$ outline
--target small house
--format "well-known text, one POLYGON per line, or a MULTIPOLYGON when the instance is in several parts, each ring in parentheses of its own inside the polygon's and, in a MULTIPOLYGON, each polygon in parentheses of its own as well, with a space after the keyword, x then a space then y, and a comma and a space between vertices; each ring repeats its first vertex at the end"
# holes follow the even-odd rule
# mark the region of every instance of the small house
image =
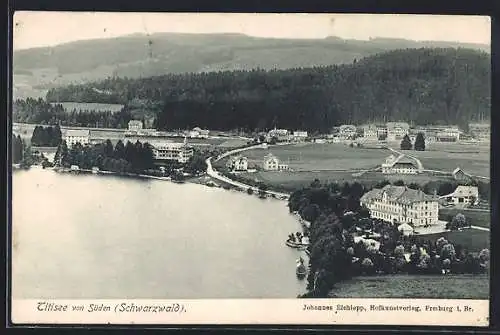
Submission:
POLYGON ((302 131, 296 130, 298 131, 294 131, 292 135, 292 138, 294 142, 303 142, 307 139, 308 135, 307 131, 302 131))
POLYGON ((143 129, 143 125, 142 121, 138 120, 130 120, 128 123, 128 130, 133 132, 137 132, 143 129))
POLYGON ((461 182, 465 183, 473 181, 473 180, 472 176, 467 173, 464 172, 461 168, 457 167, 452 173, 453 178, 458 181, 461 182))
POLYGON ((266 171, 277 171, 279 168, 279 159, 275 156, 272 154, 270 153, 264 157, 263 165, 263 169, 266 171))
POLYGON ((459 185, 453 193, 439 197, 447 200, 447 202, 456 205, 461 205, 465 206, 470 205, 477 205, 479 202, 479 194, 477 186, 471 186, 459 185))
POLYGON ((248 169, 248 160, 247 158, 240 155, 238 156, 232 157, 228 160, 227 165, 228 168, 234 171, 247 171, 248 169))

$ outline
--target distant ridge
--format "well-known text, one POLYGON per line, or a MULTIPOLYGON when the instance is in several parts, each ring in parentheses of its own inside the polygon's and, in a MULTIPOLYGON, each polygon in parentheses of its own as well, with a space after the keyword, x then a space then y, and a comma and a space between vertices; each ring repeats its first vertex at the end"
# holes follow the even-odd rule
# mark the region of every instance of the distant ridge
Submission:
POLYGON ((489 45, 434 41, 418 42, 409 40, 386 38, 374 38, 370 40, 347 40, 334 36, 318 39, 295 39, 254 37, 237 33, 213 34, 165 33, 155 33, 149 34, 139 33, 120 37, 76 41, 55 46, 19 50, 14 52, 14 95, 18 97, 33 96, 37 94, 44 95, 49 88, 104 79, 108 77, 122 77, 137 78, 166 74, 191 72, 195 73, 230 70, 271 69, 283 69, 351 63, 355 60, 378 53, 398 49, 429 47, 445 47, 478 49, 489 53, 490 49, 489 45))

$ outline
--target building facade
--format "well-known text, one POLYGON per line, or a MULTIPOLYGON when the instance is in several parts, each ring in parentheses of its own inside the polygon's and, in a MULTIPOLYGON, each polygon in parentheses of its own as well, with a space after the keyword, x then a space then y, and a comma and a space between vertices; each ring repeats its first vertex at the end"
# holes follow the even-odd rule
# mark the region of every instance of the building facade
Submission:
POLYGON ((90 143, 90 130, 76 129, 67 129, 63 138, 66 142, 67 146, 70 147, 77 143, 79 143, 83 145, 86 145, 90 143))
POLYGON ((477 186, 471 186, 459 185, 453 193, 440 197, 446 199, 447 202, 456 205, 464 205, 462 206, 477 205, 479 202, 479 194, 477 186))
POLYGON ((138 120, 130 120, 128 123, 128 130, 132 132, 138 132, 142 130, 143 129, 143 125, 142 121, 138 120))
POLYGON ((372 124, 363 126, 363 137, 368 140, 378 140, 378 127, 375 125, 370 125, 372 124))
POLYGON ((273 138, 277 138, 275 139, 279 142, 285 142, 290 140, 290 135, 288 130, 284 129, 278 129, 274 128, 268 132, 268 140, 270 140, 273 138))
POLYGON ((236 171, 247 171, 248 169, 248 160, 246 157, 240 156, 236 156, 230 158, 227 163, 227 167, 231 170, 236 171))
POLYGON ((154 156, 156 160, 161 161, 175 161, 179 163, 187 163, 194 153, 193 148, 186 143, 175 143, 152 143, 153 151, 154 156))
POLYGON ((418 174, 418 169, 415 164, 411 161, 406 159, 402 156, 396 158, 393 154, 386 159, 386 160, 381 166, 382 174, 418 174))
POLYGON ((266 171, 277 171, 279 168, 279 159, 275 156, 270 153, 264 157, 263 165, 263 169, 266 171))
POLYGON ((357 131, 357 130, 356 126, 352 125, 341 125, 339 128, 338 132, 338 136, 342 139, 353 139, 356 137, 357 131))
POLYGON ((374 189, 364 194, 360 200, 361 204, 368 208, 372 217, 393 223, 406 223, 413 227, 432 225, 438 223, 438 199, 419 190, 411 189, 405 186, 398 186, 388 185, 381 189, 374 189))
POLYGON ((308 132, 306 131, 294 131, 292 135, 292 140, 296 142, 303 142, 307 139, 308 135, 308 132))
POLYGON ((410 127, 408 123, 404 122, 389 122, 386 124, 387 134, 387 138, 389 141, 393 141, 402 140, 404 136, 408 134, 409 132, 410 127))

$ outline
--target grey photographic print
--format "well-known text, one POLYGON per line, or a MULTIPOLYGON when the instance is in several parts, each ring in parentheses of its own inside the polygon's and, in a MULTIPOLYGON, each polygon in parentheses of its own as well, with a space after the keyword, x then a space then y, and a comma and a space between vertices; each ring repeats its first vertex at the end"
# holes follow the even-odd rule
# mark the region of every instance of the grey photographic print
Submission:
POLYGON ((13 323, 257 324, 488 325, 490 268, 490 123, 491 85, 490 18, 477 16, 345 14, 123 13, 119 12, 16 12, 13 19, 13 79, 11 152, 12 166, 11 260, 12 314, 13 323))

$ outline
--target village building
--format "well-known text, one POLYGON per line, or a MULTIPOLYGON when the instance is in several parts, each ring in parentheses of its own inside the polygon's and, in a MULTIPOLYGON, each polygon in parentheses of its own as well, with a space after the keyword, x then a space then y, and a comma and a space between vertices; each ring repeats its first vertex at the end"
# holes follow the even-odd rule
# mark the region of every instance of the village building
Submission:
POLYGON ((472 176, 467 173, 464 172, 461 168, 457 167, 452 173, 453 178, 458 181, 464 183, 468 183, 472 181, 474 181, 473 180, 472 176))
POLYGON ((307 131, 294 131, 292 135, 292 140, 295 142, 303 142, 308 138, 308 134, 307 131))
POLYGON ((406 223, 413 227, 432 225, 438 223, 438 199, 419 190, 410 189, 406 186, 399 186, 387 185, 381 189, 376 188, 364 194, 360 199, 360 203, 368 208, 372 217, 393 223, 397 222, 398 224, 406 223))
POLYGON ((86 129, 87 130, 81 129, 67 129, 63 138, 66 142, 67 146, 70 147, 77 143, 79 143, 83 145, 86 145, 90 143, 90 130, 86 129))
POLYGON ((390 155, 381 166, 382 172, 384 174, 418 174, 418 169, 415 163, 410 159, 406 159, 404 155, 397 157, 390 155))
POLYGON ((408 123, 404 122, 388 122, 387 124, 386 122, 387 132, 387 140, 392 141, 402 140, 404 136, 408 134, 409 132, 410 127, 408 123))
POLYGON ((436 141, 439 142, 457 142, 460 140, 460 136, 461 132, 458 126, 452 126, 442 129, 438 130, 436 136, 436 141))
POLYGON ((440 197, 441 199, 445 199, 447 203, 451 203, 455 205, 460 205, 464 206, 477 205, 479 202, 479 194, 477 186, 471 186, 459 185, 453 193, 440 197))
POLYGON ((275 156, 273 154, 269 153, 264 158, 263 165, 263 169, 267 171, 274 171, 278 170, 279 163, 279 159, 275 156))
POLYGON ((473 123, 469 124, 469 132, 473 137, 479 141, 485 142, 489 142, 491 138, 491 124, 489 123, 473 123))
POLYGON ((206 130, 199 127, 196 127, 191 130, 192 134, 196 136, 193 137, 206 138, 207 138, 209 134, 209 130, 206 130))
POLYGON ((130 120, 128 123, 128 130, 132 132, 138 132, 142 130, 143 129, 143 125, 142 121, 138 120, 130 120))
POLYGON ((357 133, 357 129, 356 126, 352 125, 341 125, 339 128, 338 136, 342 139, 353 139, 355 138, 357 133))
POLYGON ((386 140, 388 135, 388 131, 386 126, 377 126, 377 136, 379 140, 386 140))
POLYGON ((272 138, 276 138, 276 141, 279 142, 286 142, 290 140, 290 135, 288 130, 284 129, 280 129, 274 128, 268 132, 268 140, 271 140, 272 138))
POLYGON ((180 163, 187 163, 194 153, 194 149, 188 145, 186 139, 182 143, 174 142, 163 142, 151 143, 153 150, 154 158, 158 161, 176 161, 180 163))
POLYGON ((286 164, 280 162, 278 158, 271 153, 268 153, 264 158, 263 165, 263 169, 266 171, 282 171, 289 170, 289 166, 286 164))
POLYGON ((369 124, 362 127, 363 133, 363 137, 367 140, 378 140, 379 136, 378 135, 378 130, 379 130, 377 126, 373 124, 369 124))
POLYGON ((227 166, 230 170, 235 171, 247 171, 248 169, 248 160, 245 156, 237 155, 239 156, 234 156, 229 159, 227 163, 227 166))

